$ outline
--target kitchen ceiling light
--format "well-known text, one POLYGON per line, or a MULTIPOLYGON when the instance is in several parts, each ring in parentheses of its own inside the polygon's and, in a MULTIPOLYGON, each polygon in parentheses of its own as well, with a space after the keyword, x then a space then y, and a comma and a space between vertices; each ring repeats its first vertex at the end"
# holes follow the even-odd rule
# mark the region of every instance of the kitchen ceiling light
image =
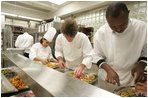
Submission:
POLYGON ((49 2, 59 5, 60 5, 66 2, 66 0, 49 0, 49 2))
POLYGON ((19 15, 13 14, 2 12, 0 13, 3 15, 5 15, 17 17, 19 15))
POLYGON ((31 20, 42 21, 42 19, 35 18, 24 16, 19 15, 18 17, 23 18, 30 19, 31 20))
POLYGON ((1 12, 2 15, 10 16, 23 18, 32 20, 41 21, 43 20, 41 19, 35 18, 24 16, 13 14, 9 13, 1 12))

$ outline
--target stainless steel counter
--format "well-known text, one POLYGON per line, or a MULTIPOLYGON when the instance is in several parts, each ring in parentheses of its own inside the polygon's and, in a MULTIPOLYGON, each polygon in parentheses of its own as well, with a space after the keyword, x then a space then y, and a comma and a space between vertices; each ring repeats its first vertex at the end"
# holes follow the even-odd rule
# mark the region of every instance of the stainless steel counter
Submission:
POLYGON ((44 66, 43 65, 33 61, 19 54, 9 52, 8 54, 8 52, 3 54, 9 59, 18 67, 23 71, 19 74, 23 76, 24 82, 25 82, 30 86, 37 96, 47 96, 64 97, 101 97, 118 97, 118 96, 109 92, 92 85, 88 84, 76 79, 69 77, 65 74, 48 67, 44 66))

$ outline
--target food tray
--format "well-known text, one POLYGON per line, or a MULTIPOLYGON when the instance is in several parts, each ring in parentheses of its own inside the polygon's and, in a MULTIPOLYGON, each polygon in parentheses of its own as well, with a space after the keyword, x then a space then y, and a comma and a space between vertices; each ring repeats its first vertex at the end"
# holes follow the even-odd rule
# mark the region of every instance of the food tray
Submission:
POLYGON ((135 88, 135 86, 129 86, 125 87, 121 87, 113 91, 113 93, 114 93, 122 97, 145 97, 144 93, 140 92, 138 92, 135 88))
POLYGON ((16 95, 10 96, 13 97, 36 97, 32 90, 28 90, 30 91, 26 91, 22 93, 20 93, 16 95))
POLYGON ((17 75, 17 73, 13 71, 11 70, 13 69, 2 69, 1 72, 7 79, 8 77, 8 79, 13 77, 17 75))
POLYGON ((18 91, 9 81, 2 73, 1 76, 1 94, 4 94, 16 92, 18 91))
POLYGON ((17 67, 13 66, 11 67, 3 68, 1 69, 1 73, 2 73, 6 74, 3 76, 8 79, 11 85, 13 85, 18 91, 28 89, 29 88, 18 75, 17 73, 19 70, 17 67))
POLYGON ((73 77, 82 81, 86 82, 90 84, 94 84, 97 80, 97 75, 93 73, 84 73, 83 76, 79 77, 80 78, 75 77, 74 72, 75 71, 70 71, 66 73, 68 76, 73 77))
POLYGON ((28 89, 29 88, 18 75, 14 77, 9 79, 9 80, 14 87, 15 85, 15 88, 19 89, 17 90, 21 90, 28 89))
POLYGON ((47 67, 49 67, 54 69, 59 68, 58 64, 56 63, 51 62, 47 64, 47 67))

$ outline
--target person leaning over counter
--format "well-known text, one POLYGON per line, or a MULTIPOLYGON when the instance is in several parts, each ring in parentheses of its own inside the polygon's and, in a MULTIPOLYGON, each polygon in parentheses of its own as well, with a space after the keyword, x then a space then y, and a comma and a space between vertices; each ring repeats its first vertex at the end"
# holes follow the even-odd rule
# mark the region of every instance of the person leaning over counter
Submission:
POLYGON ((55 55, 58 60, 60 68, 68 68, 73 69, 75 74, 77 77, 81 76, 82 73, 85 67, 90 68, 91 68, 92 64, 92 58, 91 54, 92 48, 91 44, 87 36, 84 34, 80 32, 78 32, 78 26, 75 20, 71 19, 66 19, 62 25, 61 29, 61 33, 63 34, 59 34, 56 40, 55 49, 55 55), (65 59, 65 63, 64 61, 65 59))
POLYGON ((53 38, 56 33, 56 29, 52 27, 50 27, 46 33, 45 33, 43 37, 40 41, 39 43, 36 43, 31 47, 29 57, 31 60, 38 61, 45 65, 46 64, 50 61, 49 60, 55 61, 56 63, 56 59, 53 58, 51 53, 51 49, 49 45, 52 41, 53 38))
POLYGON ((126 85, 131 85, 141 80, 143 76, 145 67, 147 66, 147 26, 145 22, 138 20, 129 18, 129 12, 130 12, 127 7, 123 2, 115 2, 108 7, 106 11, 106 17, 108 24, 103 25, 96 33, 94 36, 94 55, 93 55, 95 63, 98 65, 99 69, 98 74, 98 78, 108 82, 108 83, 121 85, 125 86, 126 85))

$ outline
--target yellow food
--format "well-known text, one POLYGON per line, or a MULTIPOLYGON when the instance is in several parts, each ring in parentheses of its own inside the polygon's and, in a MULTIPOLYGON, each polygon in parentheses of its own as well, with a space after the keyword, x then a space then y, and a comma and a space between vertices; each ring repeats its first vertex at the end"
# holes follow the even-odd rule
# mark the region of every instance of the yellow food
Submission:
POLYGON ((76 78, 80 80, 88 83, 92 83, 92 82, 95 78, 96 77, 92 74, 83 74, 79 77, 75 77, 77 76, 73 73, 75 72, 70 72, 68 75, 72 77, 76 78))
POLYGON ((46 65, 51 68, 55 68, 59 66, 55 63, 50 63, 46 65))
POLYGON ((136 90, 131 88, 126 88, 128 89, 124 89, 118 92, 118 96, 119 95, 123 97, 132 97, 136 96, 135 92, 136 94, 136 90))
POLYGON ((16 77, 11 78, 10 81, 17 89, 19 89, 23 88, 27 86, 22 80, 19 76, 14 76, 16 77))

